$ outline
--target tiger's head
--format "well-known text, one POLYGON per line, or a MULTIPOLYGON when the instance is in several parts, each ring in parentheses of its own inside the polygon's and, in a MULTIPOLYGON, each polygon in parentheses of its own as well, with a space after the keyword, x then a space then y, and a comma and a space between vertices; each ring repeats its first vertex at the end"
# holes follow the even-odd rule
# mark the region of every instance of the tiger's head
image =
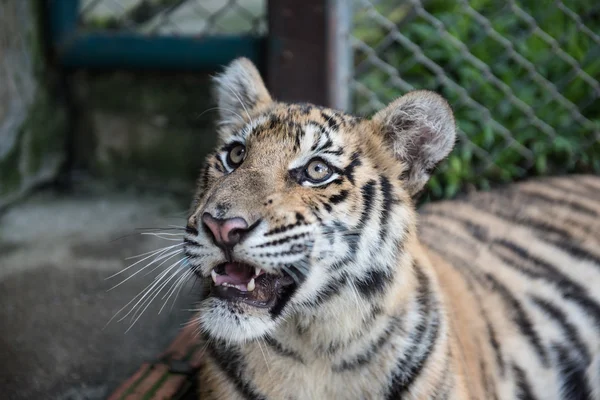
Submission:
POLYGON ((452 149, 455 139, 455 124, 451 109, 443 98, 433 92, 417 91, 406 94, 369 119, 359 118, 329 109, 307 104, 285 104, 272 100, 256 68, 247 59, 238 59, 230 64, 215 80, 219 111, 219 145, 207 159, 198 181, 198 189, 189 216, 185 241, 186 254, 196 274, 210 284, 209 294, 200 304, 200 326, 209 337, 234 342, 242 342, 269 334, 284 320, 309 317, 321 313, 338 313, 331 298, 343 299, 344 290, 350 288, 354 295, 374 299, 385 294, 399 269, 398 258, 408 234, 414 230, 415 214, 411 198, 424 187, 433 169, 452 149))

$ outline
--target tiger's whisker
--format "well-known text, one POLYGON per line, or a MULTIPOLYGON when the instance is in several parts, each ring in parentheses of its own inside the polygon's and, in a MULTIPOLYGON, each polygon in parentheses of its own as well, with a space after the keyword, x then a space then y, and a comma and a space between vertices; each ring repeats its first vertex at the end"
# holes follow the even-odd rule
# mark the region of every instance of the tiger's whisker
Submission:
MULTIPOLYGON (((175 247, 181 246, 184 244, 182 243, 174 245, 168 246, 160 250, 141 259, 118 272, 106 278, 105 279, 105 280, 112 279, 112 278, 121 274, 132 268, 136 265, 144 261, 153 257, 162 257, 163 254, 170 251, 171 250, 175 247)), ((153 262, 157 260, 153 260, 152 262, 153 262)))

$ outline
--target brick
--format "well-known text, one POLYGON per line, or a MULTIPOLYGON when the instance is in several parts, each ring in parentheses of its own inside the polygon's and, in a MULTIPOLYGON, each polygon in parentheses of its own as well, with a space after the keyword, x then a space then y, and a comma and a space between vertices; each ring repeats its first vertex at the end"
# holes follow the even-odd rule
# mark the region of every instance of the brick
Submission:
POLYGON ((150 367, 149 363, 144 363, 138 370, 137 372, 119 386, 115 392, 107 400, 116 400, 120 399, 123 394, 139 379, 147 372, 150 367))
POLYGON ((162 400, 171 399, 175 393, 179 390, 186 381, 188 377, 184 375, 170 375, 168 379, 164 382, 151 398, 153 400, 162 400))
POLYGON ((168 373, 168 369, 167 365, 163 364, 158 364, 153 367, 151 372, 146 376, 142 382, 134 388, 133 392, 128 395, 125 399, 128 400, 138 400, 143 398, 156 384, 164 375, 168 373))

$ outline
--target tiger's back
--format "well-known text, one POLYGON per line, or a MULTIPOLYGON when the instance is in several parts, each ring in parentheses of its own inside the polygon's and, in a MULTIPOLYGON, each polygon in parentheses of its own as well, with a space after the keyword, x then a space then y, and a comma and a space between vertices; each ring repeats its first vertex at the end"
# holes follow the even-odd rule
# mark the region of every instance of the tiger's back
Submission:
POLYGON ((600 219, 600 178, 592 176, 568 176, 533 180, 485 193, 472 194, 460 200, 431 204, 421 209, 420 239, 429 250, 430 257, 449 305, 454 336, 464 355, 462 362, 467 381, 478 398, 577 399, 600 399, 600 219))

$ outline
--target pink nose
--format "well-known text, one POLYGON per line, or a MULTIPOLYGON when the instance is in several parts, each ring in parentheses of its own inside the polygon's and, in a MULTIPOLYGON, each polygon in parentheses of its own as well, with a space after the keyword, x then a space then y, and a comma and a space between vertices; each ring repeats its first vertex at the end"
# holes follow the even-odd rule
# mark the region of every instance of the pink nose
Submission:
POLYGON ((248 231, 248 224, 244 219, 239 217, 227 219, 217 219, 208 213, 204 213, 202 217, 202 222, 211 232, 215 243, 221 247, 232 247, 239 243, 243 237, 248 231))

